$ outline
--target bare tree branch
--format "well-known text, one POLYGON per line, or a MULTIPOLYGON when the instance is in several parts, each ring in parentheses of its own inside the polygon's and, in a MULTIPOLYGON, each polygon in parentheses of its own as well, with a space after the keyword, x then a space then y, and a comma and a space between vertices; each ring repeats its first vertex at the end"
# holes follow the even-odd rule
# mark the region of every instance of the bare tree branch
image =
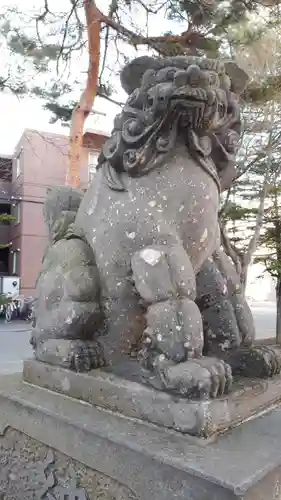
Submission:
POLYGON ((223 246, 226 253, 231 259, 232 260, 238 274, 240 277, 242 269, 240 254, 231 242, 227 234, 226 229, 222 224, 220 220, 219 223, 221 235, 221 241, 223 246))
POLYGON ((113 104, 114 104, 120 107, 123 107, 125 103, 121 102, 118 101, 112 98, 111 97, 101 93, 97 92, 97 95, 102 98, 113 104))
POLYGON ((247 250, 243 257, 243 267, 247 267, 251 262, 254 252, 256 251, 260 236, 264 218, 265 201, 268 190, 268 186, 269 166, 267 172, 264 178, 263 187, 261 192, 258 210, 256 218, 255 228, 252 236, 249 242, 247 250))
POLYGON ((222 205, 220 210, 219 211, 219 218, 220 220, 228 204, 232 188, 230 187, 227 192, 225 198, 223 205, 222 205))

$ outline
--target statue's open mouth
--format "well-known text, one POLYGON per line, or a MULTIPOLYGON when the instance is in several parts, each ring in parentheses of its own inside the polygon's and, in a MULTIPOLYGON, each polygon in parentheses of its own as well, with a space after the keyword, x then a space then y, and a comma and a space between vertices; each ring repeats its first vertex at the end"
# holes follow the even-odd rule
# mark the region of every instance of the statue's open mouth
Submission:
POLYGON ((171 97, 171 101, 173 102, 177 101, 183 104, 187 102, 195 106, 199 103, 203 103, 210 106, 213 106, 216 100, 216 96, 215 92, 211 90, 209 91, 199 88, 194 89, 194 88, 183 86, 174 91, 171 97))

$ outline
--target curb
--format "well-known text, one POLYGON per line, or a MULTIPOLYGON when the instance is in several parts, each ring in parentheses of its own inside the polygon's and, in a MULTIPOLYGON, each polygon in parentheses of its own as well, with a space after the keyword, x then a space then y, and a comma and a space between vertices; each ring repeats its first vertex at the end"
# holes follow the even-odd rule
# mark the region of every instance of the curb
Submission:
POLYGON ((28 329, 29 328, 23 329, 9 329, 5 328, 7 329, 0 329, 0 334, 3 333, 12 332, 10 333, 15 332, 17 333, 22 332, 29 332, 33 329, 32 328, 28 329))

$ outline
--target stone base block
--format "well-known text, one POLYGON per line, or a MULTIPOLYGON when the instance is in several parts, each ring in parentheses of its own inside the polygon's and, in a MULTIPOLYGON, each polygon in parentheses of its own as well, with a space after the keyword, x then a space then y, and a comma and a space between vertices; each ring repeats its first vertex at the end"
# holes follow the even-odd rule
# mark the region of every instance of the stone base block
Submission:
POLYGON ((9 375, 0 377, 0 499, 8 500, 182 500, 281 500, 281 409, 278 408, 263 416, 243 424, 208 444, 203 440, 96 408, 86 403, 22 382, 19 376, 9 375))
POLYGON ((76 373, 39 362, 35 360, 25 361, 24 368, 24 380, 29 383, 38 386, 63 394, 126 416, 159 425, 185 433, 206 438, 210 438, 231 428, 250 418, 255 417, 274 406, 281 401, 281 377, 268 380, 259 380, 241 379, 236 381, 231 394, 226 397, 205 401, 192 401, 155 390, 139 383, 130 381, 100 370, 95 370, 87 374, 76 373))

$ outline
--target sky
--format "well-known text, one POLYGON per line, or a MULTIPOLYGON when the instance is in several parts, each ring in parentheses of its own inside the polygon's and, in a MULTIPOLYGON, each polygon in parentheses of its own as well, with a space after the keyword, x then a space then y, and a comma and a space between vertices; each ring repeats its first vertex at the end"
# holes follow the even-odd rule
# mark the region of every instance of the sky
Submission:
MULTIPOLYGON (((0 154, 12 154, 14 151, 16 143, 18 142, 25 128, 37 128, 40 130, 50 130, 48 113, 43 111, 42 106, 34 100, 30 99, 19 99, 14 95, 6 93, 0 93, 0 104, 2 120, 0 122, 0 154)), ((20 9, 24 9, 29 8, 33 3, 29 0, 19 0, 10 3, 17 4, 20 9)), ((0 0, 0 8, 3 8, 8 2, 4 0, 0 0)), ((60 127, 52 127, 51 130, 55 131, 60 129, 60 127)), ((3 65, 3 60, 1 60, 1 65, 3 65)))
MULTIPOLYGON (((0 106, 2 119, 0 122, 0 154, 13 154, 16 145, 25 129, 29 128, 56 133, 60 133, 68 135, 69 128, 63 127, 58 123, 54 124, 49 124, 50 114, 43 107, 44 102, 31 98, 24 97, 19 98, 12 93, 0 93, 0 106)), ((118 112, 120 108, 100 98, 96 98, 94 109, 98 111, 102 111, 104 116, 96 116, 90 115, 85 125, 85 128, 92 128, 107 132, 111 132, 114 117, 118 112)), ((21 11, 27 9, 32 8, 34 4, 34 0, 14 0, 12 3, 17 6, 21 11)), ((88 60, 86 58, 81 65, 79 61, 74 61, 73 67, 82 73, 88 60)), ((1 53, 0 70, 5 66, 5 57, 1 46, 1 53)), ((69 0, 60 0, 60 10, 63 10, 64 4, 69 5, 69 0)), ((7 4, 7 0, 0 0, 0 12, 7 4)), ((124 101, 124 96, 118 88, 116 98, 121 97, 124 101)), ((107 0, 100 0, 96 3, 102 4, 105 9, 107 0)), ((54 0, 49 0, 50 7, 55 9, 54 0)), ((113 79, 117 80, 117 88, 118 86, 118 75, 112 74, 113 79)), ((44 5, 43 0, 38 0, 37 5, 44 5)), ((74 99, 78 97, 79 94, 73 97, 74 99)))
MULTIPOLYGON (((49 124, 50 113, 43 109, 43 102, 33 98, 20 98, 10 93, 0 93, 0 106, 2 119, 0 122, 0 154, 13 154, 16 145, 25 129, 29 128, 68 135, 69 129, 66 127, 62 127, 59 123, 53 124, 49 124)), ((85 125, 86 128, 92 128, 108 132, 111 130, 114 117, 119 110, 118 106, 112 104, 99 98, 96 98, 94 110, 101 111, 106 115, 100 117, 91 115, 88 119, 85 125)), ((22 11, 33 7, 35 0, 14 0, 11 4, 16 5, 22 11)), ((60 9, 63 10, 64 4, 69 5, 69 0, 60 0, 60 9)), ((3 9, 7 4, 7 0, 0 0, 0 9, 3 9)), ((3 53, 1 49, 1 56, 0 69, 5 64, 3 61, 3 53)), ((99 0, 99 3, 106 7, 107 0, 99 0)), ((38 0, 35 4, 40 5, 44 4, 43 0, 38 0)), ((51 7, 54 8, 54 0, 49 0, 51 7)), ((80 64, 81 72, 86 69, 80 64)), ((76 71, 80 63, 75 64, 76 71)))
MULTIPOLYGON (((44 131, 68 135, 69 129, 58 124, 50 125, 49 120, 50 116, 48 112, 44 111, 41 104, 34 99, 17 99, 17 97, 10 95, 5 95, 0 93, 0 106, 2 118, 0 121, 0 154, 13 154, 16 145, 25 129, 29 128, 38 130, 42 132, 44 131)), ((102 111, 107 116, 90 116, 85 124, 85 128, 89 128, 107 132, 111 132, 114 117, 118 109, 118 107, 99 99, 98 98, 95 107, 98 111, 102 111)))
MULTIPOLYGON (((13 95, 0 93, 0 104, 2 119, 0 122, 0 154, 12 154, 25 128, 37 129, 41 131, 68 134, 68 129, 58 124, 51 125, 49 122, 50 114, 42 108, 42 102, 35 99, 25 98, 19 99, 13 95)), ((94 116, 90 116, 85 124, 85 128, 91 128, 111 132, 114 116, 119 112, 120 108, 100 98, 96 98, 94 108, 98 111, 102 111, 106 116, 100 117, 94 116)), ((127 97, 120 87, 118 72, 122 63, 116 64, 116 55, 115 48, 113 45, 109 52, 109 67, 105 72, 105 79, 114 85, 115 90, 114 97, 116 100, 124 102, 127 97)), ((159 22, 155 26, 155 17, 148 27, 147 34, 159 35, 172 28, 175 32, 181 31, 179 24, 172 23, 164 18, 161 14, 156 16, 159 22)), ((126 26, 131 27, 133 23, 137 24, 134 29, 139 28, 146 33, 146 19, 142 10, 139 12, 132 12, 128 14, 122 14, 122 21, 126 26)), ((0 0, 0 12, 7 4, 11 5, 16 5, 20 10, 28 15, 29 9, 44 5, 43 0, 13 0, 9 4, 8 0, 0 0)), ((57 8, 61 11, 69 9, 70 0, 48 0, 51 10, 55 12, 57 8)), ((131 47, 124 44, 120 46, 126 57, 132 58, 147 52, 145 48, 140 47, 137 52, 131 47)), ((76 72, 80 70, 81 74, 85 73, 87 66, 87 58, 82 63, 78 57, 72 64, 72 72, 71 77, 74 78, 76 72)), ((97 0, 98 7, 106 13, 109 2, 108 0, 97 0)), ((1 46, 0 72, 3 65, 3 50, 1 46)), ((78 99, 79 94, 76 94, 73 99, 78 99)), ((29 34, 32 33, 32 27, 29 27, 29 34)))

